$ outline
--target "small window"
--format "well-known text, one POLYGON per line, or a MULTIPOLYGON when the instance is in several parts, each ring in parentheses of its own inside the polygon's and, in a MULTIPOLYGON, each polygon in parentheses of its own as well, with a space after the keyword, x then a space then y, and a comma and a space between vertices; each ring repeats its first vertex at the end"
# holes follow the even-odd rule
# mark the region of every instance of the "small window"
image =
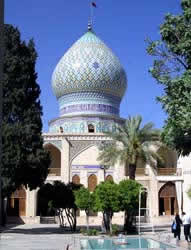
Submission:
POLYGON ((94 133, 95 131, 94 126, 91 124, 89 124, 88 127, 88 132, 90 133, 94 133))
POLYGON ((60 127, 60 133, 63 133, 63 127, 60 127))

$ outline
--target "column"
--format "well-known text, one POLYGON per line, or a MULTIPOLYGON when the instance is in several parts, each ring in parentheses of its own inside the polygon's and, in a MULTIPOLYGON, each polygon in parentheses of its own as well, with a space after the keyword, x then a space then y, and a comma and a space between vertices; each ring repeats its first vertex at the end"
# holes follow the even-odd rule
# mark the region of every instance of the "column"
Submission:
POLYGON ((30 191, 28 188, 26 191, 26 217, 32 217, 36 216, 37 210, 37 189, 35 190, 30 191))
POLYGON ((70 182, 70 171, 69 154, 69 145, 68 141, 64 138, 62 142, 61 159, 61 179, 64 183, 68 184, 66 183, 70 182))

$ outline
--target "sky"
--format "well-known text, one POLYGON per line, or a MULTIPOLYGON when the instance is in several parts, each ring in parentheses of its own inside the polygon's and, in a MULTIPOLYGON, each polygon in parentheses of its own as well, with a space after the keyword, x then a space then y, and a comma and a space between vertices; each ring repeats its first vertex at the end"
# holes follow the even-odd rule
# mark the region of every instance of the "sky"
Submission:
MULTIPOLYGON (((156 96, 162 95, 162 88, 148 72, 149 68, 152 66, 153 58, 147 55, 145 39, 149 37, 153 40, 160 39, 159 28, 160 24, 164 21, 164 16, 168 13, 177 14, 181 12, 180 5, 181 0, 141 0, 137 1, 129 0, 94 0, 98 8, 94 8, 94 19, 93 29, 97 36, 105 42, 107 46, 111 48, 116 56, 118 57, 126 72, 128 80, 128 87, 125 95, 122 101, 120 111, 120 116, 125 118, 139 114, 143 117, 143 123, 153 122, 157 128, 162 128, 166 115, 162 109, 161 104, 156 102, 156 96)), ((40 0, 35 0, 31 1, 27 0, 5 0, 5 22, 13 25, 19 28, 22 40, 34 39, 38 56, 36 67, 36 71, 38 74, 38 83, 41 89, 41 94, 40 98, 43 109, 43 131, 48 132, 48 121, 49 121, 59 116, 58 104, 51 87, 51 76, 59 60, 75 41, 81 37, 87 30, 87 26, 90 13, 90 5, 91 1, 87 0, 40 0)))

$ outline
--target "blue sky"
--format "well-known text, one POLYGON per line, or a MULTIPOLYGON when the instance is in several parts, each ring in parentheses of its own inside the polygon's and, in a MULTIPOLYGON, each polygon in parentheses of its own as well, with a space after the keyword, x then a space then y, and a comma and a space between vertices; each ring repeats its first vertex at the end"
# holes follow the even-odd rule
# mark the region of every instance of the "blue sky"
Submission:
MULTIPOLYGON (((94 11, 94 31, 113 51, 119 58, 127 74, 128 80, 128 88, 121 104, 121 117, 127 118, 129 115, 142 114, 144 123, 151 121, 159 128, 163 126, 165 115, 161 108, 160 103, 157 103, 155 98, 162 93, 162 87, 158 85, 154 79, 149 75, 148 70, 152 65, 153 58, 146 54, 146 47, 145 38, 149 37, 155 40, 159 38, 159 26, 163 21, 166 13, 170 13, 175 14, 180 13, 180 0, 144 0, 138 1, 116 0, 96 0, 97 7, 94 11)), ((34 38, 38 55, 36 70, 38 74, 38 80, 41 90, 41 103, 43 107, 43 131, 48 131, 48 121, 54 118, 58 117, 58 104, 51 87, 51 77, 54 69, 59 60, 70 46, 87 30, 87 26, 90 9, 90 0, 72 0, 36 1, 20 0, 16 1, 12 0, 5 0, 5 22, 18 27, 24 40, 28 40, 34 38)))

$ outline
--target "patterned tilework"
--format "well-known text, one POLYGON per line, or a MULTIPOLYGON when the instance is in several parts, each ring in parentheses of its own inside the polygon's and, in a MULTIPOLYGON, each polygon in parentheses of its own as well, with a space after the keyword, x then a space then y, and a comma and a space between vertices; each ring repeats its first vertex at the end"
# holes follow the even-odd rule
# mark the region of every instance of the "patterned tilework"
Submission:
POLYGON ((95 92, 79 92, 75 93, 67 94, 58 99, 60 111, 60 116, 63 116, 68 114, 69 113, 78 114, 82 113, 99 114, 110 114, 114 115, 119 116, 120 99, 121 98, 99 92, 101 93, 95 92))
POLYGON ((84 113, 84 111, 91 114, 100 113, 105 114, 105 113, 118 115, 119 114, 119 110, 114 107, 110 106, 111 105, 99 104, 75 104, 67 106, 60 110, 60 115, 62 116, 69 113, 76 113, 74 114, 80 113, 84 113))
POLYGON ((111 95, 106 94, 100 91, 101 92, 87 91, 89 92, 81 91, 78 92, 64 95, 58 99, 59 104, 61 108, 68 104, 84 103, 93 101, 95 103, 102 103, 112 105, 116 107, 117 108, 119 108, 121 98, 111 95))
POLYGON ((70 141, 71 146, 70 148, 69 157, 71 162, 73 158, 74 160, 75 156, 76 156, 81 152, 87 148, 89 146, 93 146, 95 145, 99 147, 102 142, 100 141, 70 141))
POLYGON ((69 120, 67 119, 61 118, 49 124, 49 132, 51 133, 60 132, 60 127, 64 128, 63 129, 63 133, 88 133, 88 125, 91 124, 93 125, 95 129, 95 133, 100 133, 108 131, 115 131, 119 123, 121 123, 121 121, 116 121, 113 119, 99 119, 99 117, 94 118, 88 117, 87 117, 83 119, 79 117, 77 118, 79 119, 73 119, 73 117, 72 116, 69 120))
POLYGON ((52 80, 52 84, 53 90, 57 98, 59 98, 67 94, 80 92, 87 91, 101 93, 106 95, 103 99, 107 99, 107 95, 117 96, 120 100, 124 94, 126 87, 126 75, 118 59, 112 52, 92 31, 88 31, 69 49, 61 59, 57 65, 53 73, 52 80))

